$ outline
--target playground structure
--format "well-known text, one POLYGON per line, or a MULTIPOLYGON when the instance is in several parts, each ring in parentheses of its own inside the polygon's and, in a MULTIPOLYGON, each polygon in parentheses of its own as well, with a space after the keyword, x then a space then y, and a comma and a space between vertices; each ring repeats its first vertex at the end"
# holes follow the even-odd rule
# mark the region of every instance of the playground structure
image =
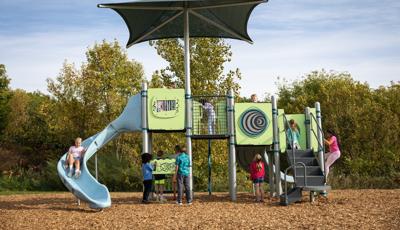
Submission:
MULTIPOLYGON (((192 160, 192 139, 209 139, 209 163, 211 139, 228 139, 229 189, 231 200, 236 201, 236 158, 240 166, 246 169, 255 153, 264 153, 264 159, 269 167, 269 182, 271 186, 271 195, 281 196, 281 203, 286 205, 299 200, 303 190, 318 191, 324 191, 330 188, 325 185, 326 179, 324 175, 323 139, 320 108, 318 102, 315 109, 306 108, 305 114, 292 115, 303 131, 300 146, 307 151, 286 150, 286 126, 289 116, 285 115, 283 110, 278 110, 275 96, 271 98, 272 103, 234 103, 233 89, 221 101, 221 96, 192 96, 190 74, 190 37, 211 37, 236 39, 253 43, 247 32, 247 24, 251 13, 256 6, 268 1, 264 0, 206 1, 187 1, 183 0, 159 1, 154 0, 144 1, 139 0, 127 3, 99 4, 98 7, 112 9, 120 15, 128 26, 130 36, 127 46, 146 41, 167 38, 183 38, 184 50, 185 89, 147 89, 147 83, 143 84, 141 93, 130 98, 126 107, 120 116, 99 133, 83 141, 82 145, 87 149, 83 159, 81 176, 77 179, 67 178, 64 166, 66 155, 62 156, 57 166, 58 173, 62 181, 75 196, 89 203, 91 208, 103 208, 111 206, 111 199, 107 188, 91 175, 86 166, 86 162, 105 144, 123 132, 142 132, 142 154, 152 153, 152 132, 185 132, 186 148, 191 162, 192 160), (283 151, 287 153, 289 165, 284 174, 280 169, 280 155, 283 151), (294 183, 293 188, 288 191, 287 182, 294 183), (282 192, 281 180, 285 181, 285 193, 282 192), (288 170, 293 170, 293 176, 288 176, 288 170)), ((190 165, 189 173, 190 188, 193 189, 193 173, 190 165)))
MULTIPOLYGON (((271 196, 281 196, 281 204, 286 205, 300 200, 302 191, 310 191, 310 198, 313 199, 313 191, 329 191, 330 187, 325 185, 323 149, 320 106, 317 102, 315 108, 306 108, 304 114, 285 114, 283 110, 277 108, 276 98, 272 97, 272 103, 234 103, 233 91, 231 89, 226 96, 193 96, 191 100, 192 128, 193 134, 186 138, 195 139, 226 139, 229 145, 229 193, 232 201, 236 201, 236 168, 237 162, 245 171, 256 153, 262 154, 269 171, 268 181, 270 185, 271 196), (287 149, 287 124, 289 119, 293 119, 298 123, 301 135, 300 142, 301 150, 287 149), (280 153, 287 153, 289 166, 283 173, 280 169, 280 153), (212 112, 205 107, 206 102, 212 105, 212 112), (288 190, 287 183, 293 184, 292 188, 288 190), (293 171, 292 176, 288 175, 289 170, 293 171), (281 181, 285 183, 283 192, 281 181)), ((57 167, 58 173, 65 186, 79 199, 89 203, 91 208, 101 209, 111 206, 111 199, 107 187, 98 182, 96 178, 92 176, 87 167, 87 161, 103 146, 123 132, 142 132, 142 153, 152 153, 152 133, 159 132, 187 132, 185 125, 186 120, 185 95, 183 89, 147 89, 147 84, 143 83, 141 93, 131 97, 121 115, 107 126, 104 130, 83 141, 82 145, 87 149, 83 158, 81 175, 78 179, 68 177, 64 166, 67 152, 59 161, 57 167)))

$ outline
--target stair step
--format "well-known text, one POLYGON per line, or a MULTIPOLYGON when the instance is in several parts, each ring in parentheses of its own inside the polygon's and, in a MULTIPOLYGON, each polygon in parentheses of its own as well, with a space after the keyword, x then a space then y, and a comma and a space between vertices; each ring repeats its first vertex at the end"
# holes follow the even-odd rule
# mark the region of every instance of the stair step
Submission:
MULTIPOLYGON (((295 163, 296 163, 300 162, 305 164, 307 166, 319 166, 317 159, 313 157, 296 157, 295 159, 295 163)), ((290 159, 290 164, 293 164, 293 159, 290 159)))
MULTIPOLYGON (((306 166, 306 175, 309 176, 323 176, 322 170, 321 170, 320 166, 306 166)), ((299 176, 304 176, 304 168, 301 166, 297 166, 295 167, 296 171, 296 175, 299 176)))
POLYGON ((309 186, 303 187, 303 191, 327 191, 331 190, 331 186, 327 185, 323 185, 325 186, 309 186))
MULTIPOLYGON (((312 149, 309 149, 305 150, 294 150, 294 153, 296 158, 299 157, 314 157, 314 154, 312 149)), ((290 159, 292 156, 292 151, 291 149, 287 149, 286 151, 288 156, 289 156, 290 159)))
POLYGON ((280 204, 283 205, 287 206, 288 205, 296 202, 301 201, 302 197, 302 188, 297 187, 290 189, 285 195, 285 193, 280 196, 280 204))
MULTIPOLYGON (((325 177, 323 176, 307 176, 306 179, 307 186, 321 186, 325 185, 325 177)), ((296 186, 303 187, 305 186, 304 181, 304 176, 296 176, 295 179, 296 186)))

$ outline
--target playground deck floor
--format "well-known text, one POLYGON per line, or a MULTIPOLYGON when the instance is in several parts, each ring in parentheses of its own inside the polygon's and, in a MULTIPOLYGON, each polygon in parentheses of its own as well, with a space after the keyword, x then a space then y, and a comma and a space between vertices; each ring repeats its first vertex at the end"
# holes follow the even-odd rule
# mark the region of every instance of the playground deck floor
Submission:
POLYGON ((193 205, 177 206, 173 200, 163 204, 155 203, 145 205, 140 203, 141 193, 112 193, 113 206, 100 212, 92 211, 85 203, 78 207, 70 193, 46 193, 19 195, 0 195, 0 229, 156 229, 266 229, 395 229, 399 229, 400 223, 400 190, 335 190, 330 193, 328 199, 321 198, 312 204, 308 202, 308 196, 303 196, 303 202, 286 207, 279 206, 269 200, 264 203, 254 203, 251 195, 246 193, 238 193, 238 201, 234 203, 230 202, 227 193, 215 193, 211 198, 205 193, 197 193, 193 205))

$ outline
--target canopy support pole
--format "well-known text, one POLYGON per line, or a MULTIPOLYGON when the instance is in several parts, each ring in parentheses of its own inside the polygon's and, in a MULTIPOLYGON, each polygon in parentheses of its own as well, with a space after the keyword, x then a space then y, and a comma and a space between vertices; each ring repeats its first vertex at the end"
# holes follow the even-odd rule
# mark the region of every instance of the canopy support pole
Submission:
POLYGON ((236 162, 235 135, 234 114, 234 93, 232 89, 228 90, 227 103, 228 122, 229 142, 229 151, 228 162, 229 184, 229 193, 232 201, 236 201, 237 197, 236 196, 237 187, 236 180, 236 162))
POLYGON ((190 193, 193 200, 193 181, 192 164, 193 166, 192 159, 192 144, 191 140, 192 118, 191 93, 190 74, 190 52, 189 29, 189 11, 186 5, 184 11, 184 59, 185 81, 185 99, 186 117, 185 122, 186 120, 186 143, 187 153, 189 156, 190 162, 189 175, 190 193))
POLYGON ((149 141, 147 121, 147 82, 143 81, 142 85, 141 100, 141 118, 142 122, 141 126, 142 130, 142 154, 150 153, 149 152, 149 141))

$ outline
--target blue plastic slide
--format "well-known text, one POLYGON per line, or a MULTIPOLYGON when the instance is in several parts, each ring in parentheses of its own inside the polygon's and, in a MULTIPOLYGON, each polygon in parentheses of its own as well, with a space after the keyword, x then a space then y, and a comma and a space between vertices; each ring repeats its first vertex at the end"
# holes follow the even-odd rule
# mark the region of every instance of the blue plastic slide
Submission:
POLYGON ((101 132, 83 141, 82 145, 86 150, 81 167, 81 173, 80 177, 76 179, 67 177, 67 171, 64 167, 67 153, 62 156, 57 165, 58 174, 61 180, 64 184, 75 196, 83 201, 88 202, 91 208, 100 209, 112 206, 111 205, 111 200, 109 192, 106 186, 98 182, 90 173, 87 167, 87 161, 103 146, 123 132, 132 132, 141 130, 141 94, 138 94, 130 98, 127 105, 120 116, 112 122, 101 132))

